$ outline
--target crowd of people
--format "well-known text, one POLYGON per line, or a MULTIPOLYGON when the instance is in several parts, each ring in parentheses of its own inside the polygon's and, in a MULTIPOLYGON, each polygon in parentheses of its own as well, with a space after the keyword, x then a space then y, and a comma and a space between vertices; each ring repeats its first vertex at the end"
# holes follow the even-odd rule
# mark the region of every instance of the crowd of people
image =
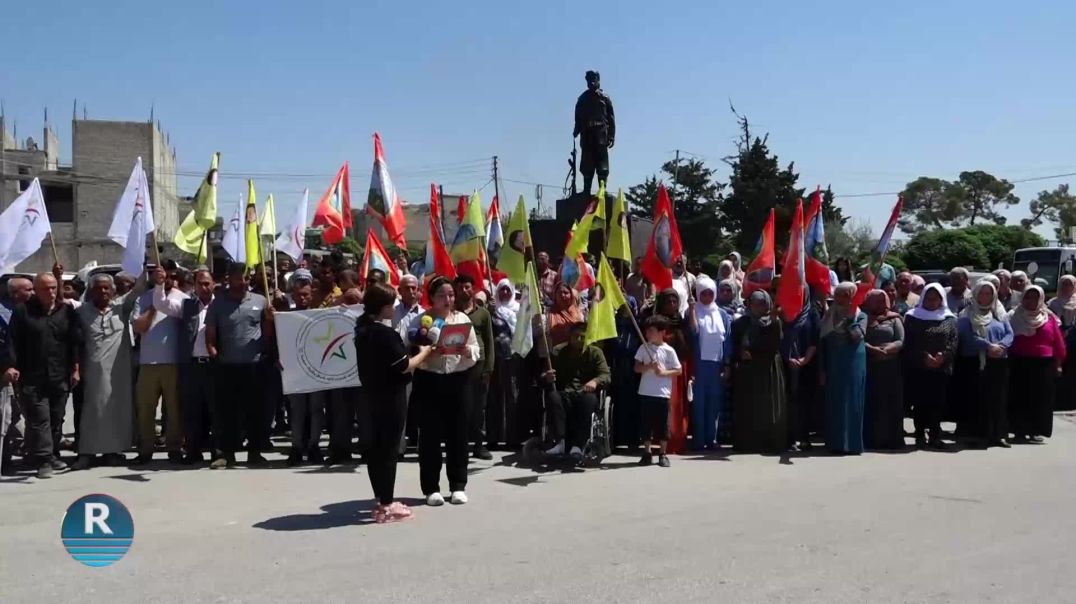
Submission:
POLYGON ((261 280, 237 263, 218 276, 209 270, 150 265, 142 276, 97 274, 81 289, 60 285, 62 271, 9 279, 0 310, 0 363, 7 409, 2 465, 4 476, 20 471, 12 456, 42 479, 69 467, 59 454, 68 447, 76 453, 71 470, 100 465, 150 465, 161 448, 171 463, 229 469, 243 450, 250 466, 265 464, 273 435, 291 434, 287 465, 351 463, 356 452, 363 456, 378 503, 374 517, 382 522, 407 518, 411 512, 394 498, 396 459, 417 442, 421 491, 429 505, 445 504, 440 482, 443 466, 451 503, 467 503, 468 458, 492 459, 491 448, 514 450, 530 439, 544 439, 545 454, 580 460, 590 434, 591 417, 603 393, 611 397, 611 432, 616 446, 642 449, 639 464, 669 467, 669 454, 729 446, 740 452, 776 453, 817 447, 839 455, 905 447, 905 417, 913 418, 915 445, 926 448, 1008 446, 1011 441, 1039 443, 1052 434, 1052 411, 1072 408, 1076 367, 1065 352, 1076 336, 1076 277, 1064 275, 1052 300, 1022 272, 998 271, 972 284, 967 269, 953 268, 948 288, 883 264, 876 288, 858 305, 856 278, 847 259, 838 259, 831 274, 832 296, 810 294, 796 313, 779 313, 767 289, 746 290, 740 255, 731 253, 712 278, 682 257, 675 263, 672 288, 654 292, 636 267, 621 280, 627 303, 617 315, 617 338, 588 344, 584 335, 592 291, 575 291, 541 251, 535 258, 542 313, 532 322, 534 346, 525 358, 513 354, 512 339, 521 325, 517 286, 507 279, 481 284, 466 276, 422 282, 401 258, 399 287, 389 287, 383 270, 371 269, 365 281, 338 255, 261 280), (278 313, 363 303, 355 333, 360 387, 283 396, 274 324, 278 313), (470 325, 467 344, 449 350, 427 336, 431 326, 470 325), (74 440, 65 442, 62 431, 69 396, 74 400, 74 440), (941 422, 956 422, 955 432, 943 432, 941 422), (326 456, 320 445, 325 431, 329 435, 326 456))

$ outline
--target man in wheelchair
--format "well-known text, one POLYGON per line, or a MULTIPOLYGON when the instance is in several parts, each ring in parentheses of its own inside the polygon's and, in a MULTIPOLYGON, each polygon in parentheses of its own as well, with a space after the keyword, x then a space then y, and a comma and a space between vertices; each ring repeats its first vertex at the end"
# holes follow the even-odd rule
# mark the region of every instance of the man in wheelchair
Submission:
POLYGON ((551 356, 552 369, 543 374, 546 406, 549 418, 551 435, 556 444, 546 451, 546 455, 562 455, 567 451, 577 461, 583 458, 583 449, 590 435, 591 416, 598 404, 598 391, 610 382, 610 371, 603 353, 598 347, 585 344, 586 323, 580 322, 571 326, 569 341, 553 348, 551 356))

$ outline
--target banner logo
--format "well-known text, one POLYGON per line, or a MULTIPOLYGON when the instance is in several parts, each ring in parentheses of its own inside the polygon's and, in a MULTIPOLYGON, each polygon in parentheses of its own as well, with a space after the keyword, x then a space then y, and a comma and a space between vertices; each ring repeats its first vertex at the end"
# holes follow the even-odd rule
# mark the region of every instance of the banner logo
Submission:
POLYGON ((109 566, 122 558, 129 550, 133 542, 134 531, 133 520, 127 508, 119 501, 111 496, 100 494, 83 496, 69 506, 62 521, 61 530, 62 543, 69 554, 76 560, 85 565, 92 567, 102 567, 109 566))
POLYGON ((357 366, 355 361, 353 332, 355 319, 346 313, 319 313, 303 323, 296 336, 295 345, 298 362, 304 372, 319 382, 334 384, 351 381, 357 378, 357 366))

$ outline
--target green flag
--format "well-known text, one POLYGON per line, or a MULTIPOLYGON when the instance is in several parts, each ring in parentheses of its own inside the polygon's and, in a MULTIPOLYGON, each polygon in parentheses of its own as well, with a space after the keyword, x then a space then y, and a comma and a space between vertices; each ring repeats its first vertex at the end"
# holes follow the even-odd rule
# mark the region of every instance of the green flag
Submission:
POLYGON ((186 252, 203 258, 208 254, 206 236, 207 231, 214 226, 217 218, 217 193, 218 169, 220 153, 214 153, 212 157, 209 171, 197 190, 191 211, 185 218, 177 231, 173 241, 178 248, 186 252))
POLYGON ((596 285, 588 319, 585 337, 585 343, 589 345, 594 342, 618 337, 615 320, 619 308, 627 303, 606 256, 602 254, 599 265, 596 285))
POLYGON ((591 230, 605 229, 605 185, 601 182, 597 197, 592 200, 578 224, 578 228, 572 238, 565 252, 566 257, 573 258, 580 254, 585 252, 589 243, 590 234, 591 230))
POLYGON ((626 202, 623 191, 619 190, 613 209, 609 232, 609 239, 607 245, 607 254, 609 258, 618 259, 628 262, 632 262, 629 234, 629 226, 626 202))
POLYGON ((515 209, 511 215, 508 223, 506 243, 501 249, 496 269, 506 274, 512 282, 518 284, 524 282, 526 267, 526 250, 532 246, 529 224, 523 196, 520 195, 515 209))

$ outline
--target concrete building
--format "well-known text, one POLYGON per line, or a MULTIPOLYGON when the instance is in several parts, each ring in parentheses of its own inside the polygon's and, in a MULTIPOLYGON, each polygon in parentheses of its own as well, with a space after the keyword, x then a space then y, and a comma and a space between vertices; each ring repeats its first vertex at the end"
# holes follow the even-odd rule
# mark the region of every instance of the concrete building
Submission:
MULTIPOLYGON (((0 210, 5 209, 36 177, 40 179, 60 262, 71 272, 92 261, 102 264, 118 263, 123 249, 106 238, 114 208, 124 189, 137 157, 141 157, 149 182, 158 242, 163 244, 171 241, 185 211, 177 197, 176 158, 159 123, 73 119, 72 124, 72 149, 70 166, 59 164, 60 142, 48 123, 44 125, 41 145, 32 139, 21 142, 8 132, 8 124, 0 118, 0 210)), ((46 242, 41 250, 17 268, 21 273, 48 270, 53 262, 52 247, 46 242)))

